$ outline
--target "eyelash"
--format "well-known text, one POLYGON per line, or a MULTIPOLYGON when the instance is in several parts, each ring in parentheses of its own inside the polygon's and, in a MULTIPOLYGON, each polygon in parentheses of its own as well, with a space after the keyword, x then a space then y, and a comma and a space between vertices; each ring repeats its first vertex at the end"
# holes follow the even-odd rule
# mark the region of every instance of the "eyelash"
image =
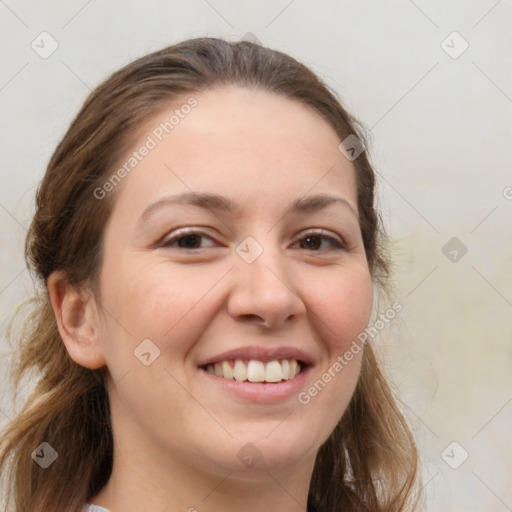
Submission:
MULTIPOLYGON (((213 241, 213 238, 206 234, 200 231, 197 231, 191 228, 185 228, 180 230, 173 236, 169 239, 163 240, 160 246, 167 248, 172 248, 174 243, 178 242, 179 240, 194 236, 197 237, 206 237, 213 241)), ((315 231, 306 232, 295 244, 308 238, 318 238, 323 241, 328 241, 334 248, 334 250, 345 250, 346 248, 342 242, 333 237, 323 234, 323 230, 319 231, 321 232, 315 231)), ((179 247, 174 248, 189 250, 193 251, 199 249, 204 249, 204 247, 193 248, 179 247)), ((322 252, 326 249, 319 249, 317 250, 312 250, 312 252, 322 252)), ((308 250, 306 247, 302 249, 308 250)))

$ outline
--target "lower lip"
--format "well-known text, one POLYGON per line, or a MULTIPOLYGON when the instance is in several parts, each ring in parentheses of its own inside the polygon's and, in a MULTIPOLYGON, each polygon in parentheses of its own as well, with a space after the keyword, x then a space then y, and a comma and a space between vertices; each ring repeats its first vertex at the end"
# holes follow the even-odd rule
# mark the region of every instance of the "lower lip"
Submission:
POLYGON ((245 381, 242 382, 218 377, 210 373, 203 369, 200 369, 201 373, 205 374, 214 384, 220 386, 223 391, 230 393, 244 400, 259 403, 276 403, 288 399, 293 396, 297 396, 305 384, 305 382, 311 370, 311 366, 308 366, 292 379, 276 383, 256 383, 245 381))

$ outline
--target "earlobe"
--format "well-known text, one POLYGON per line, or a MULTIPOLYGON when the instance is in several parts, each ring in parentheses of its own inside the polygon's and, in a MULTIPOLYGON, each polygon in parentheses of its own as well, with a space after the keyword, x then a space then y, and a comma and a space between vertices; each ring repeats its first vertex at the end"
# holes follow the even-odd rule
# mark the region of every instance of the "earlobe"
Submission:
POLYGON ((48 291, 60 334, 70 356, 75 362, 89 369, 96 369, 104 366, 106 362, 98 334, 99 330, 99 321, 94 300, 91 294, 70 284, 63 272, 55 271, 48 277, 47 284, 48 291))

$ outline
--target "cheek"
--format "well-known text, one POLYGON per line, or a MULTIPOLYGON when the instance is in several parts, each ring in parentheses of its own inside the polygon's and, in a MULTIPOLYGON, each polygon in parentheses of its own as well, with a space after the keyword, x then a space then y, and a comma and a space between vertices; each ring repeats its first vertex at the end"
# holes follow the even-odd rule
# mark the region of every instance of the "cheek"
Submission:
POLYGON ((345 270, 332 274, 330 278, 317 283, 309 297, 309 306, 323 326, 324 339, 327 343, 331 356, 336 356, 344 352, 351 343, 367 326, 371 314, 372 306, 373 288, 369 272, 363 268, 356 270, 345 270))
POLYGON ((199 337, 215 312, 212 301, 215 295, 214 290, 216 285, 225 273, 225 269, 202 269, 198 267, 183 268, 164 262, 136 269, 136 265, 130 265, 130 270, 120 268, 116 271, 119 277, 108 291, 110 300, 114 302, 113 310, 117 312, 119 319, 130 333, 133 342, 147 338, 151 339, 161 350, 174 352, 186 350, 186 344, 199 337))
POLYGON ((327 439, 348 407, 359 377, 363 350, 356 338, 367 326, 372 311, 373 287, 368 270, 362 264, 360 267, 340 268, 330 274, 328 279, 318 279, 310 289, 308 308, 313 312, 321 345, 325 351, 325 356, 309 386, 299 394, 298 400, 304 407, 304 415, 310 420, 314 417, 322 418, 318 425, 317 438, 323 442, 327 439))

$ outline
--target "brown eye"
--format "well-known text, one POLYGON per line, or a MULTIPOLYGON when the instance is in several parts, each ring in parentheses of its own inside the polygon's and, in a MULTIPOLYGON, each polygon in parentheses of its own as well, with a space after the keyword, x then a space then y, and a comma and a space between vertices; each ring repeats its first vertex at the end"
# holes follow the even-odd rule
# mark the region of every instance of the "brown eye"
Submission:
POLYGON ((187 248, 197 248, 200 246, 201 236, 199 235, 185 235, 187 236, 180 237, 177 239, 178 245, 178 247, 187 248))
POLYGON ((211 237, 203 233, 188 229, 186 229, 177 231, 175 235, 163 240, 160 247, 170 248, 187 249, 199 249, 213 246, 215 243, 211 237), (210 243, 204 243, 204 239, 210 241, 210 243))
POLYGON ((327 249, 330 247, 322 247, 322 243, 326 243, 332 247, 330 248, 340 249, 344 249, 344 245, 338 240, 332 237, 326 235, 313 233, 310 233, 305 236, 299 240, 300 248, 305 249, 316 251, 327 249))

